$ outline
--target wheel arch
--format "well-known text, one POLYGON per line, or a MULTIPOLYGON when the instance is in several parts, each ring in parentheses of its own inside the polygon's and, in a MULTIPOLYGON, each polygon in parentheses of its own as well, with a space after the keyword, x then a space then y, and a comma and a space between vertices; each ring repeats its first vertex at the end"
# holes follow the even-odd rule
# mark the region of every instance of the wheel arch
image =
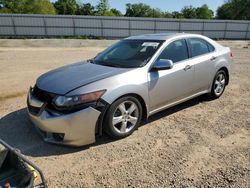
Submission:
POLYGON ((99 135, 101 136, 103 131, 103 124, 105 120, 107 113, 108 109, 109 109, 111 104, 116 101, 120 99, 121 98, 129 96, 132 96, 139 100, 139 101, 142 106, 142 121, 146 121, 148 116, 148 111, 146 103, 142 96, 138 95, 140 94, 132 93, 128 93, 123 95, 122 95, 116 98, 112 103, 108 105, 106 110, 103 112, 102 116, 103 117, 99 119, 98 122, 97 126, 98 134, 99 135))

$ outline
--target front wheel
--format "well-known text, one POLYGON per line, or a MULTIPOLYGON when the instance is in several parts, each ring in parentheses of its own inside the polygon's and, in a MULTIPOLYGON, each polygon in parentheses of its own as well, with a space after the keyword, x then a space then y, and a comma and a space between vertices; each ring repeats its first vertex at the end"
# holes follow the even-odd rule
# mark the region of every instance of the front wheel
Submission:
POLYGON ((216 99, 220 97, 223 93, 225 89, 226 85, 227 78, 226 74, 224 70, 220 70, 220 72, 219 70, 215 76, 211 90, 210 95, 213 99, 216 99))
POLYGON ((119 99, 112 104, 108 110, 105 118, 104 127, 105 132, 114 138, 123 138, 133 133, 133 132, 139 125, 141 121, 142 115, 142 107, 140 103, 137 98, 130 96, 126 97, 124 97, 119 99))

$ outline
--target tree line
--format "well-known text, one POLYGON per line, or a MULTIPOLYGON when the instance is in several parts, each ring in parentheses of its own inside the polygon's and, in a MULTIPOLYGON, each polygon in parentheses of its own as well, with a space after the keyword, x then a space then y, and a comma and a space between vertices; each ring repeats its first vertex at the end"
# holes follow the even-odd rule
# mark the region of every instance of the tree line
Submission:
POLYGON ((138 3, 132 4, 130 3, 126 4, 126 11, 123 15, 119 10, 110 7, 108 0, 99 0, 98 4, 94 6, 90 3, 82 3, 78 0, 58 0, 52 3, 48 0, 0 0, 0 13, 11 13, 34 14, 49 14, 72 15, 81 15, 104 16, 115 16, 138 17, 168 18, 172 18, 203 19, 227 19, 250 20, 250 0, 228 0, 221 6, 217 8, 216 14, 205 4, 200 7, 186 6, 180 11, 168 12, 157 8, 153 8, 146 4, 142 3, 138 3))

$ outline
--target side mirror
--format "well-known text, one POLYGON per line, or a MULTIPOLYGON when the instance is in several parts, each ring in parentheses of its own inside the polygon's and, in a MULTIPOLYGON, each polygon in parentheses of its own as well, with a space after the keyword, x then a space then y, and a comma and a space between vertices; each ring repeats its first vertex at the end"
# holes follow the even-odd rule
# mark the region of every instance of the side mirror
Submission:
POLYGON ((155 64, 153 67, 154 70, 163 70, 172 69, 174 64, 173 65, 173 61, 168 59, 159 59, 155 64))

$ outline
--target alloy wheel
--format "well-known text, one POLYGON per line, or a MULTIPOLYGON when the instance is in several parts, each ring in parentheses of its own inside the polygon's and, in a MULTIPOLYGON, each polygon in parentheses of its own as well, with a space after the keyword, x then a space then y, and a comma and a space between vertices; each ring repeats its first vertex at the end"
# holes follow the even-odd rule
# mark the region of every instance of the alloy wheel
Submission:
POLYGON ((218 74, 214 83, 214 91, 215 95, 220 96, 223 92, 225 87, 226 81, 225 75, 223 73, 219 73, 221 74, 218 74))
POLYGON ((114 112, 112 122, 113 128, 119 133, 127 133, 131 131, 136 125, 139 119, 139 110, 137 104, 132 101, 125 101, 118 105, 114 112))

